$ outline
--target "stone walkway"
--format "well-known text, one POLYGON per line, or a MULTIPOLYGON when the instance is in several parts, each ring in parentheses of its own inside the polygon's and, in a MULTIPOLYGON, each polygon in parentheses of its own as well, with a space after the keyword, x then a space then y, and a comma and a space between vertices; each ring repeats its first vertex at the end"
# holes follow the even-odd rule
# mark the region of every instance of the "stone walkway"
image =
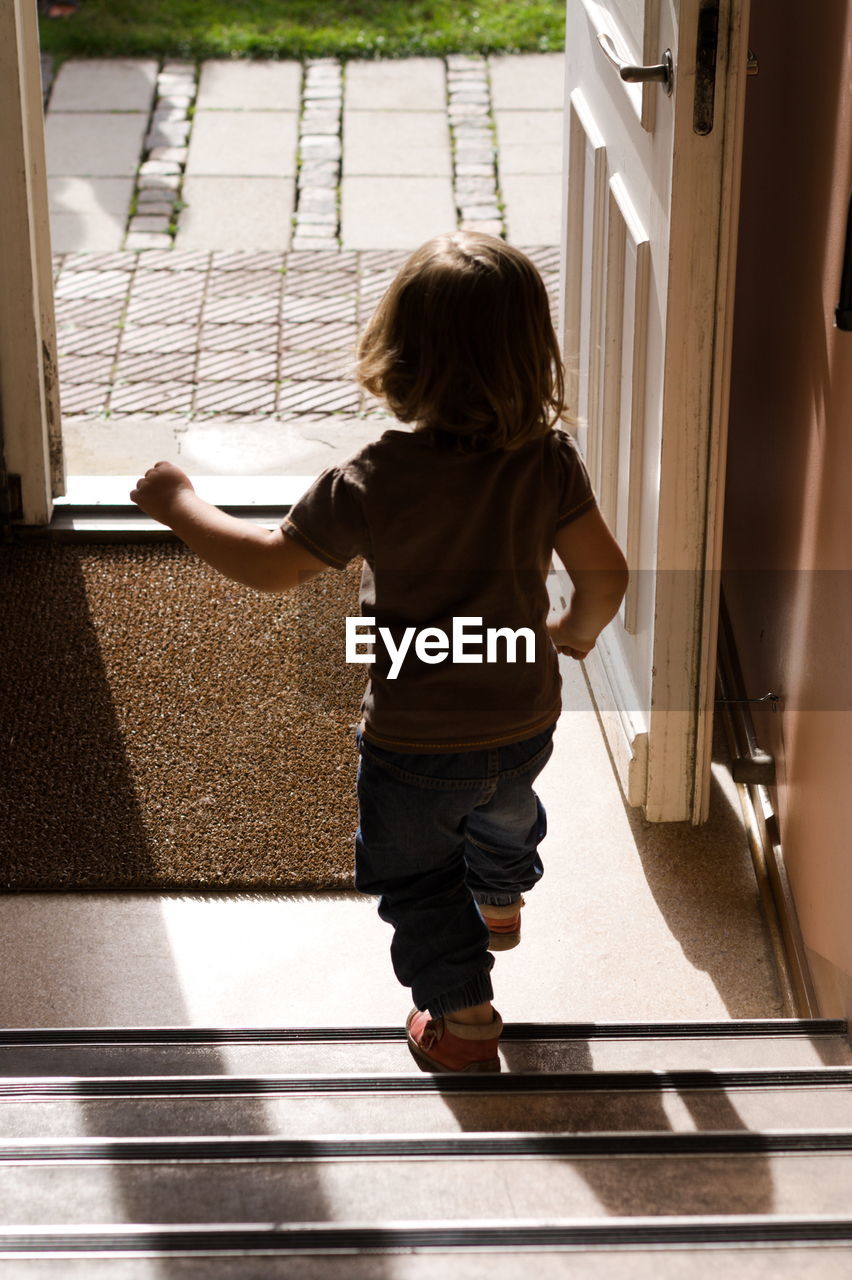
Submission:
POLYGON ((172 457, 194 473, 310 475, 374 437, 387 426, 387 415, 355 387, 350 376, 357 333, 408 252, 428 237, 452 226, 486 229, 530 250, 555 297, 561 208, 562 56, 550 54, 492 58, 411 59, 379 62, 208 62, 201 65, 147 60, 71 60, 48 85, 46 131, 63 425, 69 475, 130 474, 159 456, 172 457))

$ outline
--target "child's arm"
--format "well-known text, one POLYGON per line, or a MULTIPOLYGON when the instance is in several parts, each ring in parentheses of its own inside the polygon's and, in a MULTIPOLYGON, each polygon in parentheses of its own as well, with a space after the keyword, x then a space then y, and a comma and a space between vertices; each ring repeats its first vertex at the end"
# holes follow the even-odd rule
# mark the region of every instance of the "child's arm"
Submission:
POLYGON ((560 652, 577 659, 585 658, 593 647, 599 634, 617 613, 627 588, 629 574, 626 560, 598 508, 594 508, 556 531, 555 549, 571 579, 574 590, 568 609, 557 619, 548 623, 548 630, 554 644, 560 652))
POLYGON ((168 526, 199 556, 226 577, 262 591, 277 592, 286 591, 329 567, 327 563, 306 551, 280 528, 270 531, 244 520, 232 517, 198 497, 186 474, 170 462, 157 462, 137 483, 130 495, 131 499, 154 519, 168 526))

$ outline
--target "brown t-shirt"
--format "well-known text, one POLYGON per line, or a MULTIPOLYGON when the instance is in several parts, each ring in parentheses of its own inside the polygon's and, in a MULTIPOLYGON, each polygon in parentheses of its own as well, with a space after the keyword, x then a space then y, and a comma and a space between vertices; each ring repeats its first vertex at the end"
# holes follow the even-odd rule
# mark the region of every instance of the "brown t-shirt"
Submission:
MULTIPOLYGON (((364 558, 360 592, 361 616, 374 618, 374 656, 362 705, 365 739, 389 750, 415 753, 472 750, 524 740, 556 722, 562 705, 557 653, 544 627, 549 609, 546 582, 556 530, 593 507, 595 500, 585 468, 571 436, 558 429, 517 449, 462 452, 443 433, 392 429, 345 461, 326 469, 294 506, 281 527, 297 542, 338 570, 358 555, 364 558), (535 660, 530 662, 530 638, 520 634, 513 648, 502 636, 494 637, 489 655, 487 630, 492 628, 531 629, 535 660), (447 635, 447 651, 433 631, 418 642, 419 631, 437 627, 447 635), (453 646, 453 622, 467 632, 463 645, 453 646), (409 627, 409 648, 393 661, 409 627), (378 628, 388 628, 391 644, 386 644, 378 628)), ((360 624, 362 652, 368 626, 360 624)))

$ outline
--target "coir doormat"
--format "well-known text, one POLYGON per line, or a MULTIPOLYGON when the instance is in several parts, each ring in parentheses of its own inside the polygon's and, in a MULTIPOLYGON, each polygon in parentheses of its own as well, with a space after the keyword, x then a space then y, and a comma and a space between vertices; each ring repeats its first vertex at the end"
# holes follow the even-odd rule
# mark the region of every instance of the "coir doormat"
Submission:
POLYGON ((358 566, 327 572, 284 596, 258 593, 223 579, 180 545, 162 543, 130 546, 27 545, 0 550, 2 584, 0 730, 0 888, 10 890, 125 888, 219 890, 342 887, 351 883, 356 814, 354 737, 366 668, 345 664, 345 615, 357 613, 358 566))

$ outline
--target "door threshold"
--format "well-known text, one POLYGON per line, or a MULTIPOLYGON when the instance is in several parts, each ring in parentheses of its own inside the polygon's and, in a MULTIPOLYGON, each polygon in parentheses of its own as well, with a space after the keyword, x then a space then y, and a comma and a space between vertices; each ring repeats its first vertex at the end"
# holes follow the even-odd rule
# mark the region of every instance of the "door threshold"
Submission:
MULTIPOLYGON (((128 497, 138 479, 138 475, 68 476, 65 496, 56 500, 50 524, 45 526, 16 526, 25 536, 65 540, 139 541, 169 540, 175 537, 170 529, 145 514, 128 497)), ((232 515, 250 520, 266 528, 275 528, 314 480, 314 475, 290 475, 226 476, 211 475, 191 477, 199 496, 232 515)))

